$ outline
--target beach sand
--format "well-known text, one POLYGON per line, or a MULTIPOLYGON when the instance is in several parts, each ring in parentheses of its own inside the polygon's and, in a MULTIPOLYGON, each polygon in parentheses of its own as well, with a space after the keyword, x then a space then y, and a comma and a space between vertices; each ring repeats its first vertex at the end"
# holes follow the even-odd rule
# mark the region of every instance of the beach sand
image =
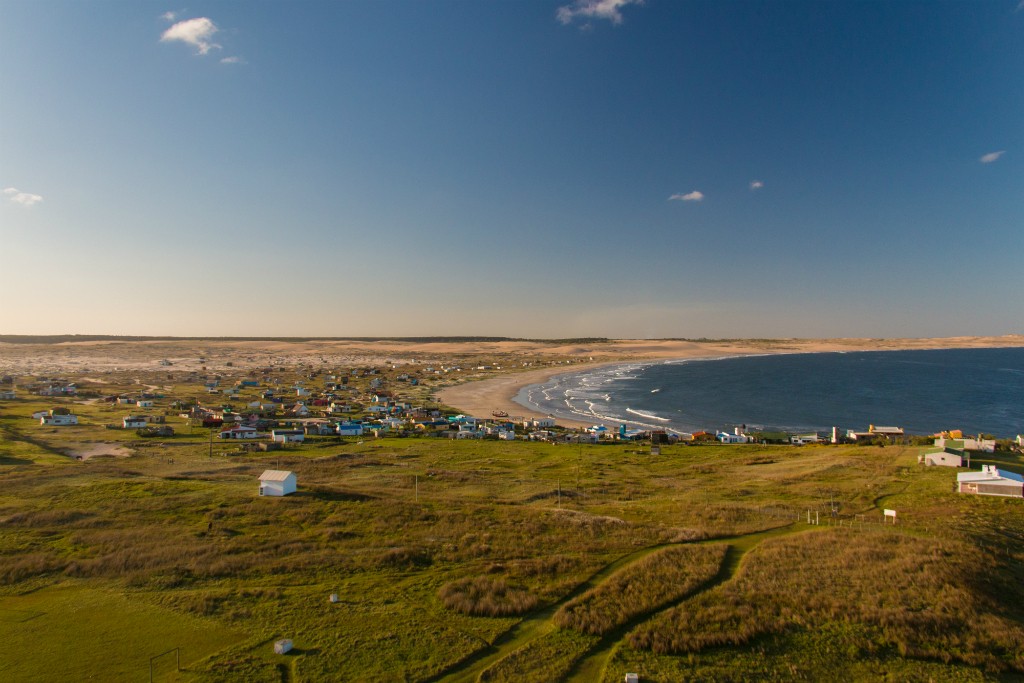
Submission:
MULTIPOLYGON (((1024 347, 1024 334, 998 337, 973 337, 882 339, 835 338, 831 339, 663 340, 620 340, 569 342, 519 341, 485 341, 321 340, 163 339, 128 341, 68 341, 46 344, 0 342, 0 374, 52 376, 66 372, 100 379, 105 372, 162 373, 243 371, 270 365, 340 367, 382 364, 449 364, 469 368, 480 365, 501 366, 507 374, 445 387, 434 393, 437 400, 475 417, 488 418, 497 410, 512 416, 542 417, 511 400, 523 387, 540 383, 557 374, 577 372, 606 364, 757 354, 957 348, 1024 347)), ((568 426, 590 426, 586 423, 559 419, 559 423, 568 426)))
MULTIPOLYGON (((512 400, 523 387, 545 382, 555 375, 580 372, 604 365, 641 361, 646 362, 687 358, 711 358, 741 355, 849 351, 910 350, 966 348, 1024 347, 1024 334, 996 337, 963 337, 920 339, 857 339, 853 338, 810 340, 791 339, 781 340, 736 340, 704 342, 665 340, 618 340, 598 345, 583 345, 572 349, 572 355, 595 359, 584 364, 554 366, 456 385, 437 392, 436 397, 445 404, 478 418, 490 417, 493 411, 504 411, 510 416, 541 417, 545 415, 526 408, 512 400)), ((588 427, 593 423, 560 418, 558 424, 570 427, 588 427)))

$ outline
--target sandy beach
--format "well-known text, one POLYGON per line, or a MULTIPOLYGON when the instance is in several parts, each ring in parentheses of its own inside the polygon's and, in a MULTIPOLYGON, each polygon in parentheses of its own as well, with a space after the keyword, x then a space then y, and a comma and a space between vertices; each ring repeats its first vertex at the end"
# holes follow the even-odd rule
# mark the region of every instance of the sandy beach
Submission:
MULTIPOLYGON (((435 395, 440 401, 473 416, 483 418, 490 417, 494 411, 504 411, 511 416, 540 417, 545 415, 526 408, 513 400, 522 388, 544 382, 557 375, 591 369, 604 365, 641 361, 650 362, 687 358, 710 358, 756 354, 802 353, 848 351, 910 350, 972 348, 1024 347, 1024 334, 995 337, 963 337, 920 339, 901 339, 737 340, 704 342, 665 340, 618 340, 598 345, 576 347, 574 355, 588 358, 585 364, 552 366, 479 381, 471 381, 443 389, 435 395)), ((588 427, 592 423, 559 418, 559 425, 573 427, 588 427)))
MULTIPOLYGON (((544 417, 512 401, 523 387, 543 382, 555 375, 580 371, 608 364, 758 354, 959 348, 1024 347, 1024 334, 995 337, 968 337, 885 339, 851 338, 820 339, 665 340, 601 340, 563 341, 434 340, 430 341, 335 339, 312 340, 180 339, 81 341, 72 340, 46 344, 0 342, 0 374, 48 376, 68 372, 101 380, 104 373, 152 373, 245 370, 275 365, 345 367, 380 364, 399 366, 457 365, 468 369, 482 364, 503 368, 500 375, 481 380, 469 380, 439 389, 434 395, 439 401, 473 416, 487 418, 496 410, 510 415, 544 417)), ((590 426, 586 423, 559 419, 564 426, 590 426)))

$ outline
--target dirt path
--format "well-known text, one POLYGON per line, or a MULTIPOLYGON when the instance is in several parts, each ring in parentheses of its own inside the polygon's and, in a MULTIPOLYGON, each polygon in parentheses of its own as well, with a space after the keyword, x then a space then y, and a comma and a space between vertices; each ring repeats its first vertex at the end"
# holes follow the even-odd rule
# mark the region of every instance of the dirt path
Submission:
MULTIPOLYGON (((621 569, 658 550, 680 544, 661 544, 647 547, 624 556, 606 565, 557 603, 530 615, 494 641, 492 645, 476 652, 429 680, 445 683, 469 683, 477 681, 482 673, 535 639, 555 629, 551 619, 562 605, 585 592, 601 584, 621 569)), ((699 542, 703 544, 727 544, 728 548, 718 573, 694 591, 668 604, 664 604, 649 612, 637 615, 605 635, 575 663, 569 674, 562 680, 568 683, 592 683, 603 679, 608 664, 628 632, 658 612, 676 605, 698 593, 708 590, 733 578, 744 555, 765 539, 808 530, 804 524, 791 524, 764 531, 732 537, 721 538, 699 542)))
POLYGON ((711 589, 732 579, 738 570, 742 559, 749 551, 766 539, 794 533, 806 531, 805 525, 791 524, 779 528, 733 537, 704 541, 700 544, 726 544, 728 548, 719 570, 713 578, 689 593, 667 604, 663 604, 648 612, 637 615, 624 624, 604 635, 599 642, 574 664, 573 668, 563 680, 567 683, 590 683, 603 680, 607 672, 607 666, 624 639, 631 630, 657 613, 671 608, 700 593, 711 589))
POLYGON ((480 673, 532 640, 552 629, 551 620, 555 612, 567 601, 598 585, 621 568, 667 545, 654 545, 634 552, 620 558, 605 566, 576 588, 559 602, 528 616, 494 641, 489 647, 476 652, 428 681, 442 681, 446 683, 469 682, 477 680, 480 673))

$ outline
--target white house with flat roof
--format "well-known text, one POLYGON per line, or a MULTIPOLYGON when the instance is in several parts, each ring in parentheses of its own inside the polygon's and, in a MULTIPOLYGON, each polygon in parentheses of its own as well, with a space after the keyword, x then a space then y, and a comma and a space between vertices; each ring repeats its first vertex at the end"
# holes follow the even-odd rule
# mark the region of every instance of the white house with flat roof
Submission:
POLYGON ((980 472, 966 472, 957 474, 957 484, 959 492, 981 495, 987 495, 1024 498, 1024 476, 998 468, 994 465, 983 465, 980 472))
POLYGON ((78 425, 78 416, 71 414, 49 414, 41 416, 40 420, 40 425, 63 426, 78 425))
POLYGON ((303 429, 273 429, 271 433, 272 440, 276 442, 286 443, 303 442, 305 438, 305 433, 303 429))

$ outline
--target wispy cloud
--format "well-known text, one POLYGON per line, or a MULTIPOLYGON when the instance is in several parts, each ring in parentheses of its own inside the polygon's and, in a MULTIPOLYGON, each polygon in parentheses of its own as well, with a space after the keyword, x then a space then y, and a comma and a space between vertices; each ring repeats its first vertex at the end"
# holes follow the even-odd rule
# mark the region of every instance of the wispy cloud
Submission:
POLYGON ((4 194, 8 196, 11 201, 29 207, 43 201, 43 197, 39 195, 21 191, 13 187, 8 187, 3 190, 4 194))
POLYGON ((751 181, 749 186, 751 190, 756 190, 760 189, 764 187, 764 183, 759 180, 751 181))
POLYGON ((220 60, 220 63, 225 64, 247 64, 246 60, 239 56, 228 56, 230 57, 225 57, 220 60))
POLYGON ((171 22, 176 21, 178 14, 173 11, 168 11, 161 15, 161 18, 166 21, 171 22))
POLYGON ((563 24, 568 25, 578 18, 588 19, 604 19, 616 24, 622 23, 621 8, 632 4, 639 5, 643 4, 643 0, 574 0, 572 4, 559 7, 556 15, 558 20, 563 24))
POLYGON ((979 158, 979 161, 984 164, 992 163, 998 160, 1001 156, 1005 154, 1005 150, 1001 151, 992 152, 985 154, 979 158))
POLYGON ((704 193, 695 190, 685 194, 680 193, 674 194, 669 197, 669 201, 677 200, 686 201, 702 201, 704 198, 704 193))
POLYGON ((161 42, 180 41, 195 46, 199 55, 206 55, 212 48, 220 49, 221 46, 211 41, 212 36, 218 32, 218 28, 213 21, 206 17, 200 17, 182 21, 174 24, 161 35, 161 42))

